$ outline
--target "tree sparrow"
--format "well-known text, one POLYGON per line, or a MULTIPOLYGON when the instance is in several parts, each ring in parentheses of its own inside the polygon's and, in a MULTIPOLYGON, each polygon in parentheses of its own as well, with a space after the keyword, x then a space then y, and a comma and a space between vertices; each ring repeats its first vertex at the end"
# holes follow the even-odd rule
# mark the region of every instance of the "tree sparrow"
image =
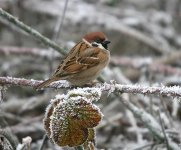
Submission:
POLYGON ((36 89, 40 89, 45 87, 49 85, 51 83, 55 81, 61 80, 65 80, 69 81, 72 85, 80 86, 85 84, 95 79, 100 73, 102 69, 108 65, 110 56, 110 52, 108 50, 108 44, 111 42, 106 39, 106 38, 105 34, 101 32, 93 32, 85 35, 81 41, 72 48, 68 54, 62 61, 51 78, 37 85, 36 89))

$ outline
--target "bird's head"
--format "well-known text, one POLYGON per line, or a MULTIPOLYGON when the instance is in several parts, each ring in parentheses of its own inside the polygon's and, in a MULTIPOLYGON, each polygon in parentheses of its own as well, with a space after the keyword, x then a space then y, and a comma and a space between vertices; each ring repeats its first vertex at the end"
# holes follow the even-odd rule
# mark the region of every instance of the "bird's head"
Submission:
POLYGON ((110 43, 109 39, 108 41, 104 33, 100 32, 92 32, 87 34, 82 38, 85 40, 90 43, 93 47, 100 47, 101 46, 105 48, 106 49, 108 49, 108 44, 110 43))

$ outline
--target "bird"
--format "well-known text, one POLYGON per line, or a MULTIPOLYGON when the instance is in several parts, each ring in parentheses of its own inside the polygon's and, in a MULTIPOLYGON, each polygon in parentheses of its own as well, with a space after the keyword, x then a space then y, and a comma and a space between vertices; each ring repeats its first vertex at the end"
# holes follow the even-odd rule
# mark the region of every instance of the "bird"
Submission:
POLYGON ((110 42, 107 38, 105 34, 102 32, 92 32, 85 34, 80 42, 79 42, 71 49, 67 55, 61 62, 52 76, 47 80, 39 84, 34 88, 39 89, 41 89, 46 87, 52 83, 52 82, 60 80, 67 80, 71 85, 78 86, 82 86, 92 81, 97 78, 97 77, 106 66, 108 65, 110 57, 110 52, 108 49, 108 45, 110 42))

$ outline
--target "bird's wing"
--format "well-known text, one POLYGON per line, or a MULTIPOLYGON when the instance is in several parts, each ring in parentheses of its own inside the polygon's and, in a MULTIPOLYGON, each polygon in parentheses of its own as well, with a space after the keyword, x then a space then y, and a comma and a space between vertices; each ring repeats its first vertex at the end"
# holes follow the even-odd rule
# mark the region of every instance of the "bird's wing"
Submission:
POLYGON ((95 66, 100 63, 101 59, 100 54, 102 51, 100 48, 96 47, 91 47, 85 43, 84 42, 81 42, 76 45, 76 47, 75 45, 69 53, 67 57, 63 60, 61 64, 57 69, 54 75, 52 76, 61 77, 65 79, 70 76, 74 74, 79 73, 85 70, 95 66))

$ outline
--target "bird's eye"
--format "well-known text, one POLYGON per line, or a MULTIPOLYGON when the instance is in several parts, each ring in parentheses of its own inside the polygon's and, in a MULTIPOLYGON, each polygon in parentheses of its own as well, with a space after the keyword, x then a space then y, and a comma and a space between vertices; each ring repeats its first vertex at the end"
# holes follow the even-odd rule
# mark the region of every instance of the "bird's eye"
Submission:
POLYGON ((100 39, 96 39, 96 43, 101 43, 101 40, 100 39))
POLYGON ((98 47, 98 44, 94 42, 95 43, 92 43, 93 48, 94 47, 98 47))

